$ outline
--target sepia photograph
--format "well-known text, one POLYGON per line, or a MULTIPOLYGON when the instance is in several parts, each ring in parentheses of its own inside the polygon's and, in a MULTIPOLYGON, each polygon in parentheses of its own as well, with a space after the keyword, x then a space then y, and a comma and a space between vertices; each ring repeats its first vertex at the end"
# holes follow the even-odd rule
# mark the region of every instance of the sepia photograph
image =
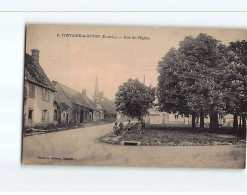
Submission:
POLYGON ((24 68, 23 105, 22 164, 27 165, 99 166, 130 167, 200 168, 244 169, 246 156, 247 79, 247 32, 243 29, 188 28, 122 26, 101 26, 28 24, 26 28, 24 68))

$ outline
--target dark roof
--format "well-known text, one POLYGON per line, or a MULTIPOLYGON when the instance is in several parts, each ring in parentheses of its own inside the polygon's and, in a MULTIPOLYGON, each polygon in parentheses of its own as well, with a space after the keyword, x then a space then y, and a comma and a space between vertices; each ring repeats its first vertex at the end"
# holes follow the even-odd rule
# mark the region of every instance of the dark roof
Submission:
MULTIPOLYGON (((56 81, 53 81, 53 82, 55 86, 57 91, 60 92, 62 91, 59 88, 59 86, 66 95, 68 99, 69 98, 72 103, 85 107, 95 110, 97 110, 96 105, 95 107, 94 102, 87 97, 82 93, 79 92, 64 85, 56 81)), ((62 97, 59 93, 55 93, 55 95, 54 100, 59 99, 62 97)), ((63 100, 60 100, 60 101, 61 102, 63 100)), ((65 99, 64 102, 66 101, 65 99)))
POLYGON ((34 60, 32 56, 28 54, 25 54, 25 76, 26 80, 28 80, 32 82, 37 84, 38 85, 45 87, 54 91, 55 91, 55 89, 51 82, 43 70, 39 63, 34 62, 34 60))

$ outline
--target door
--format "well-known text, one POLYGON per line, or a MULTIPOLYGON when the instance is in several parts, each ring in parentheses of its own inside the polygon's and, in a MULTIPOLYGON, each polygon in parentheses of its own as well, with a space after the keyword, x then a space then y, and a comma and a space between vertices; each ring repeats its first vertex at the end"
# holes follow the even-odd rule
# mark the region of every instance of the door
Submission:
POLYGON ((80 123, 83 123, 83 114, 84 116, 83 110, 81 110, 80 119, 80 123))
POLYGON ((58 123, 61 124, 61 111, 58 111, 58 123))
POLYGON ((28 115, 28 125, 29 127, 33 127, 33 110, 29 110, 28 115))

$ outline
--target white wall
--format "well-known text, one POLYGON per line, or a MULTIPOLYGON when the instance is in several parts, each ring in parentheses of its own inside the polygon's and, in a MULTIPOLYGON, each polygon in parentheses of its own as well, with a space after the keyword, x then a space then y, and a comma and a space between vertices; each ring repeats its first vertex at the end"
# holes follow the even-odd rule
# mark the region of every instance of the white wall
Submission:
POLYGON ((53 123, 54 111, 53 103, 54 99, 54 92, 52 91, 50 91, 50 101, 44 101, 42 98, 42 90, 43 88, 37 85, 35 85, 35 96, 34 98, 30 98, 29 95, 29 84, 26 85, 27 89, 27 96, 26 103, 24 109, 24 113, 26 113, 26 124, 28 124, 28 115, 29 109, 32 109, 33 111, 33 125, 38 124, 45 123, 53 123), (45 110, 49 111, 49 118, 45 122, 41 121, 42 119, 42 111, 45 110))

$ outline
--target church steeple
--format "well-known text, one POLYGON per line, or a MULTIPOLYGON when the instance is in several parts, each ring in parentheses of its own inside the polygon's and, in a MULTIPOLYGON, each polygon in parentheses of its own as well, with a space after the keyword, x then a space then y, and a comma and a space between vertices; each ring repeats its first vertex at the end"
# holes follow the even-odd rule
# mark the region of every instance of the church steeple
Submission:
POLYGON ((98 87, 97 76, 96 75, 96 80, 95 87, 94 94, 93 98, 94 96, 94 100, 97 104, 99 100, 99 91, 98 87))

